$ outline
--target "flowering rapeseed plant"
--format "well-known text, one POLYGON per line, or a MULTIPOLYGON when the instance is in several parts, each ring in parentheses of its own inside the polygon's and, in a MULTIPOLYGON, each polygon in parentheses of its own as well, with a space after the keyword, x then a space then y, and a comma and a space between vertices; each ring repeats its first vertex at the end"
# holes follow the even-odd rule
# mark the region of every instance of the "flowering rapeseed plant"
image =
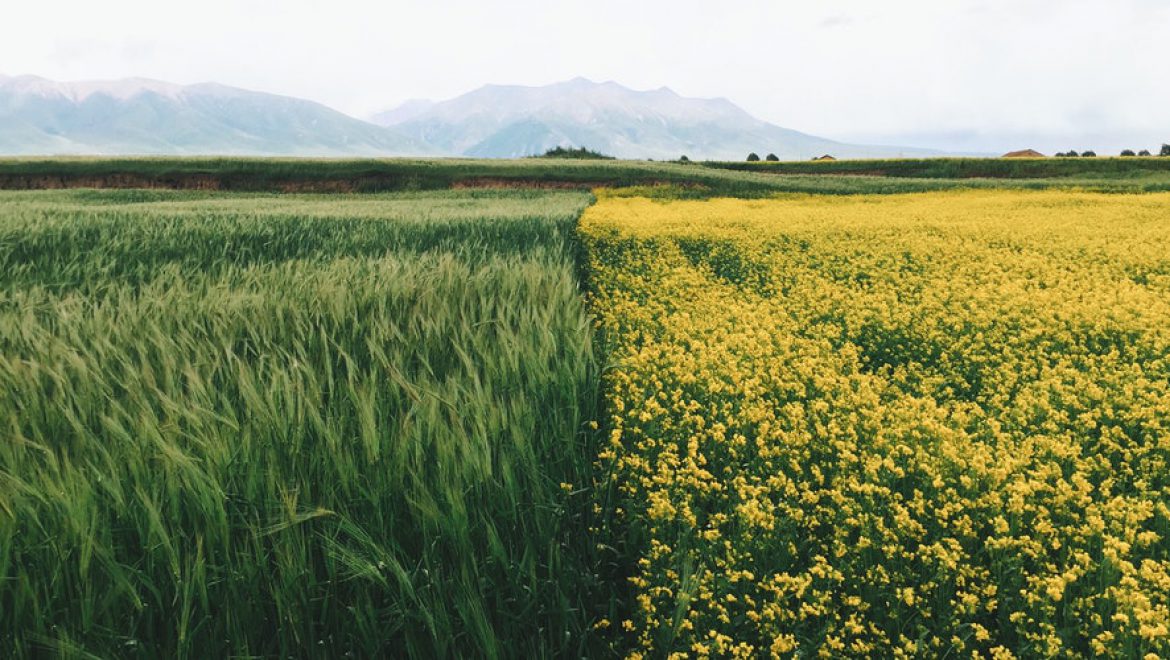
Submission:
POLYGON ((580 221, 593 303, 614 363, 605 380, 608 440, 598 458, 601 489, 612 489, 633 556, 631 617, 612 626, 636 656, 868 655, 1117 656, 1170 655, 1170 195, 1108 195, 1072 192, 948 192, 906 195, 669 202, 602 196, 580 221))

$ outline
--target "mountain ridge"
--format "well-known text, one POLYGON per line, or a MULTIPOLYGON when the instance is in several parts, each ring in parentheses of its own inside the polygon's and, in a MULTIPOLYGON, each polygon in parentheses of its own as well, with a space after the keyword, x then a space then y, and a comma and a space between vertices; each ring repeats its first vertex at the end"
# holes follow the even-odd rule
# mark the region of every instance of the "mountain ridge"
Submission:
POLYGON ((675 159, 684 154, 693 159, 740 160, 750 152, 777 154, 782 159, 803 160, 829 152, 838 157, 874 157, 942 155, 936 151, 915 148, 849 144, 782 127, 760 120, 724 97, 708 98, 685 98, 668 87, 637 91, 613 81, 595 82, 579 76, 567 81, 541 86, 488 84, 447 101, 413 102, 412 111, 399 113, 397 108, 374 116, 370 119, 453 153, 481 157, 519 157, 538 154, 553 147, 588 147, 623 158, 675 159))
POLYGON ((944 155, 936 150, 849 144, 788 129, 758 119, 726 98, 687 98, 666 86, 637 92, 614 81, 595 82, 582 77, 542 86, 488 84, 446 101, 413 100, 363 121, 310 100, 207 82, 185 85, 146 78, 62 82, 31 75, 11 76, 0 74, 0 155, 210 155, 305 156, 456 156, 503 158, 538 155, 554 147, 585 147, 622 158, 673 160, 685 155, 692 159, 741 160, 750 152, 775 154, 783 160, 803 160, 826 153, 842 158, 944 155))
POLYGON ((314 101, 238 88, 211 82, 183 85, 144 78, 63 82, 28 76, 0 76, 0 153, 16 155, 197 155, 286 155, 333 156, 440 155, 437 149, 391 130, 356 119, 314 101))

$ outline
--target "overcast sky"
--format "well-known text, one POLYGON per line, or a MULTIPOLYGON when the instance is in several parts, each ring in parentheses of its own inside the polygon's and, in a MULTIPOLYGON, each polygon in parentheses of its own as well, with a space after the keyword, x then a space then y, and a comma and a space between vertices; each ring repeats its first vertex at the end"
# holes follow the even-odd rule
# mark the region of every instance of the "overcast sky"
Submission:
POLYGON ((686 96, 725 96, 760 118, 788 127, 833 138, 968 150, 1153 147, 1170 140, 1170 0, 747 0, 718 3, 683 0, 525 0, 491 3, 480 0, 203 0, 195 4, 160 0, 8 0, 0 15, 0 74, 33 74, 64 80, 141 76, 183 83, 210 81, 313 99, 360 117, 412 98, 449 98, 487 83, 544 84, 580 76, 645 89, 667 86, 686 96))

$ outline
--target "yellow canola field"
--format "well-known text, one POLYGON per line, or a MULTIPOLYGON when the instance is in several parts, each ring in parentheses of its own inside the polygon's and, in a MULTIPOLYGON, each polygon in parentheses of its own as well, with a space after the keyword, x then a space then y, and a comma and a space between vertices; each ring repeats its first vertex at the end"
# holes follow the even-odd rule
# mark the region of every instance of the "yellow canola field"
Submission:
POLYGON ((1170 656, 1170 194, 1109 195, 1066 192, 952 192, 903 195, 660 202, 642 198, 601 197, 581 220, 593 306, 611 362, 605 382, 607 442, 598 459, 602 481, 632 554, 629 619, 599 623, 635 656, 898 656, 935 657, 1170 656))

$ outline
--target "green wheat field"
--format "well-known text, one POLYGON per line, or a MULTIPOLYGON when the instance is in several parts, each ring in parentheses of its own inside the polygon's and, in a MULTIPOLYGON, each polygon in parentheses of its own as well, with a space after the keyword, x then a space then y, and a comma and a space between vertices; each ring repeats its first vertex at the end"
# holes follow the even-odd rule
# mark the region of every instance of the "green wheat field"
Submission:
POLYGON ((595 402, 597 373, 588 320, 578 293, 570 232, 590 196, 582 193, 438 192, 345 198, 150 192, 4 193, 0 215, 0 433, 0 646, 99 656, 339 655, 350 650, 369 657, 393 648, 419 657, 573 652, 588 621, 582 548, 588 513, 564 484, 586 484, 591 460, 583 425, 595 402))

